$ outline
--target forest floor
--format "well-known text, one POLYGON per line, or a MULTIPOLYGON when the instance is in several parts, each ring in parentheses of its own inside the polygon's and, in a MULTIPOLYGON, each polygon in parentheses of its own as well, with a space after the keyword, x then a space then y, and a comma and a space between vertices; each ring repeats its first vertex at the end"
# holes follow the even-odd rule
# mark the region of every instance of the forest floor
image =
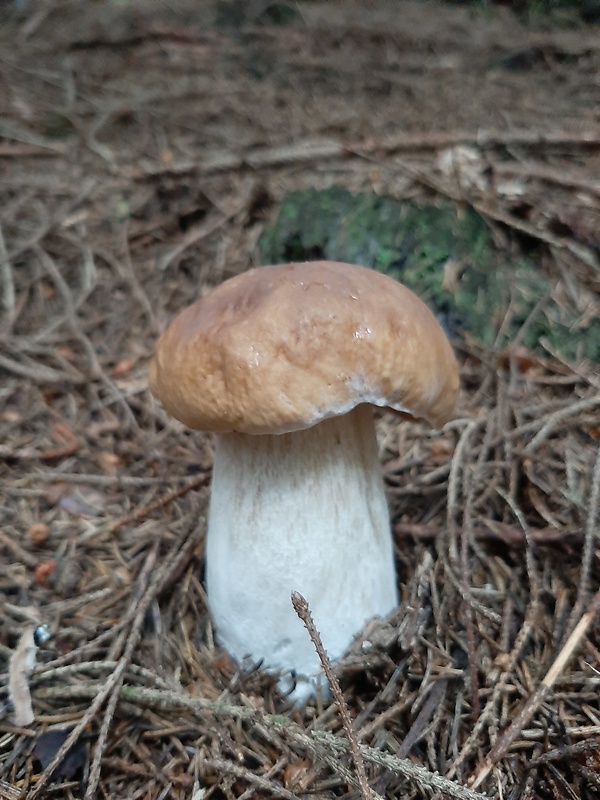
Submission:
POLYGON ((600 371, 597 363, 522 347, 486 348, 467 334, 456 340, 463 388, 457 417, 439 433, 383 415, 377 422, 395 537, 401 606, 389 619, 373 624, 345 660, 335 666, 352 722, 350 740, 337 704, 326 699, 295 709, 276 689, 276 679, 260 670, 242 674, 214 641, 202 583, 205 510, 210 488, 212 438, 190 432, 168 417, 147 391, 147 369, 156 339, 174 314, 202 291, 256 263, 258 238, 289 191, 334 186, 414 200, 444 198, 479 211, 507 259, 532 250, 553 287, 551 301, 577 308, 579 331, 598 325, 600 284, 600 36, 593 26, 524 25, 507 10, 411 2, 280 3, 56 1, 0 11, 0 798, 37 797, 186 798, 400 796, 404 798, 592 798, 600 788, 600 651, 598 529, 600 490, 600 371), (360 782, 359 752, 370 789, 360 782))

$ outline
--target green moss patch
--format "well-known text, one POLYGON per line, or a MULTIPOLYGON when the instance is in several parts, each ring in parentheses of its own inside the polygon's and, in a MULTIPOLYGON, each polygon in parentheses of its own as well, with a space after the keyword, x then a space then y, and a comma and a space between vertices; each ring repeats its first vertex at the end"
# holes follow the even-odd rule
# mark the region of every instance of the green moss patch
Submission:
POLYGON ((265 230, 258 243, 259 261, 264 264, 321 259, 346 261, 371 267, 402 281, 429 303, 453 334, 467 330, 487 347, 500 349, 516 338, 530 348, 543 351, 545 344, 568 359, 588 358, 600 361, 600 319, 579 321, 576 310, 565 301, 563 295, 535 261, 524 256, 513 262, 494 245, 486 221, 470 207, 460 207, 445 201, 426 205, 368 193, 354 194, 340 187, 332 187, 323 191, 307 190, 291 194, 285 198, 272 225, 265 230))

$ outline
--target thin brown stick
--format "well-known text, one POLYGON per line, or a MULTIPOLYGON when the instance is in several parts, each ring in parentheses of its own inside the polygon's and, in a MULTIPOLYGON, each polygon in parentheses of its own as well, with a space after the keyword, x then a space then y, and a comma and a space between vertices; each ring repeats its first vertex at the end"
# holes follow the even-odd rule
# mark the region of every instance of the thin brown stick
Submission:
POLYGON ((518 660, 531 635, 532 626, 526 619, 517 636, 509 657, 509 663, 505 671, 495 683, 492 693, 475 723, 468 737, 457 756, 447 771, 447 777, 452 778, 457 774, 460 766, 466 761, 467 757, 479 747, 480 737, 485 726, 492 720, 501 696, 508 686, 509 679, 515 668, 518 660))
MULTIPOLYGON (((32 483, 47 483, 58 482, 79 485, 131 487, 145 487, 165 484, 165 479, 146 476, 142 477, 123 475, 105 475, 90 473, 72 473, 46 469, 42 472, 27 473, 23 478, 15 480, 15 487, 27 486, 32 483)), ((168 477, 173 483, 181 481, 190 481, 183 485, 195 488, 197 479, 190 480, 188 476, 177 476, 173 475, 168 477)), ((11 453, 0 447, 0 457, 12 457, 11 453)))
POLYGON ((291 595, 292 604, 297 614, 304 624, 314 645, 325 674, 329 682, 335 700, 339 708, 343 726, 349 742, 357 776, 360 790, 363 800, 372 800, 376 795, 369 786, 356 732, 352 724, 347 706, 345 702, 341 688, 332 667, 315 624, 307 601, 300 593, 293 591, 291 595))
POLYGON ((567 172, 536 163, 506 162, 495 161, 493 167, 494 175, 505 175, 518 176, 522 178, 531 178, 548 183, 555 184, 568 188, 581 189, 600 194, 600 182, 590 177, 588 173, 572 168, 567 172))
POLYGON ((531 426, 538 431, 525 448, 524 454, 529 456, 533 454, 537 449, 556 429, 560 424, 565 422, 568 418, 576 418, 579 413, 589 408, 595 406, 600 407, 600 393, 590 398, 585 398, 579 401, 569 404, 565 407, 557 411, 546 416, 544 424, 540 427, 539 423, 535 426, 531 426))
MULTIPOLYGON (((527 527, 527 536, 520 528, 491 520, 488 526, 477 526, 473 528, 472 535, 475 540, 504 543, 511 547, 524 547, 527 543, 527 539, 539 545, 558 545, 562 544, 581 545, 584 538, 580 530, 565 530, 549 526, 536 529, 527 527)), ((398 522, 393 525, 394 535, 398 538, 407 539, 411 538, 424 542, 434 541, 444 534, 444 529, 420 523, 404 523, 398 522)))
POLYGON ((597 523, 600 501, 600 446, 597 451, 596 459, 592 477, 588 513, 577 596, 576 601, 569 619, 567 630, 572 630, 582 612, 589 593, 591 569, 594 551, 597 540, 596 523, 597 523))
POLYGON ((124 679, 126 666, 128 666, 139 638, 145 614, 156 595, 156 588, 149 575, 155 567, 158 548, 157 543, 149 553, 140 576, 140 582, 149 584, 137 605, 136 612, 123 654, 119 662, 120 670, 119 677, 114 681, 95 746, 88 783, 85 795, 85 800, 91 800, 95 797, 100 778, 101 761, 106 745, 111 724, 119 698, 120 690, 124 679))
POLYGON ((0 145, 0 158, 33 157, 39 156, 44 157, 58 157, 64 155, 64 150, 58 150, 49 146, 21 144, 21 145, 6 145, 0 145))
POLYGON ((73 368, 71 372, 61 371, 32 360, 21 353, 21 361, 15 360, 0 353, 0 367, 11 373, 28 379, 35 383, 64 383, 68 384, 81 385, 87 382, 87 378, 73 368))
POLYGON ((448 482, 447 518, 448 540, 448 550, 449 568, 458 569, 459 561, 458 526, 457 522, 461 484, 464 479, 464 466, 471 441, 477 430, 484 421, 470 420, 462 432, 452 458, 448 482))
POLYGON ((171 491, 149 504, 138 508, 114 521, 108 528, 109 533, 114 533, 120 528, 126 525, 136 523, 158 510, 183 497, 191 491, 197 489, 206 484, 208 477, 205 473, 184 486, 171 491))
POLYGON ((586 147, 597 147, 600 143, 600 130, 592 130, 575 133, 564 131, 550 131, 540 132, 524 130, 502 133, 495 131, 482 131, 478 132, 456 131, 428 134, 405 134, 385 139, 371 139, 360 142, 347 143, 331 138, 309 139, 277 147, 258 147, 240 155, 223 152, 215 154, 206 162, 184 161, 170 165, 131 170, 128 177, 139 179, 162 174, 182 174, 199 171, 205 174, 210 174, 247 168, 256 169, 305 163, 325 159, 347 158, 351 156, 366 158, 390 156, 397 153, 424 150, 434 150, 459 145, 470 145, 481 148, 515 146, 542 147, 546 146, 567 145, 586 147))
POLYGON ((8 533, 0 529, 0 546, 5 548, 15 555, 17 559, 31 569, 35 569, 40 559, 20 545, 17 536, 8 535, 8 533))
MULTIPOLYGON (((472 606, 465 604, 464 609, 468 664, 468 670, 470 681, 471 709, 471 717, 474 723, 480 717, 481 707, 479 699, 479 690, 477 652, 475 637, 475 627, 472 606)), ((463 517, 463 528, 461 533, 460 562, 462 583, 466 590, 470 589, 471 583, 469 565, 469 540, 471 536, 472 524, 472 508, 475 481, 473 481, 467 494, 463 517)), ((478 467, 482 461, 478 459, 478 467)))
MULTIPOLYGON (((195 490, 206 484, 208 476, 205 472, 201 475, 182 486, 169 492, 148 504, 136 508, 107 525, 103 524, 85 533, 81 537, 83 541, 89 541, 103 534, 113 535, 122 527, 138 523, 156 511, 187 495, 190 491, 195 490)), ((108 478, 105 483, 118 482, 118 478, 108 478)), ((140 479, 140 485, 145 485, 146 479, 140 479)), ((159 480, 155 481, 150 479, 150 484, 163 482, 159 480)), ((105 476, 90 476, 90 478, 101 478, 105 476)))
POLYGON ((497 762, 501 759, 546 698, 553 686, 584 637, 600 609, 600 589, 593 597, 587 609, 543 679, 541 683, 532 695, 509 727, 499 738, 486 758, 483 766, 473 777, 469 782, 471 787, 475 789, 479 788, 497 762))

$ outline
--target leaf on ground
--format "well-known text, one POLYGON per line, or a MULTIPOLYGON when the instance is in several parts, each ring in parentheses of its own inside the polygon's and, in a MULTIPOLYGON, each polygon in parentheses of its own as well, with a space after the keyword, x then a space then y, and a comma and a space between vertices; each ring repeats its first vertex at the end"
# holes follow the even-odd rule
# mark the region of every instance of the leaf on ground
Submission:
MULTIPOLYGON (((46 731, 39 736, 36 742, 33 753, 35 759, 40 762, 43 770, 49 765, 71 732, 72 728, 65 728, 46 731)), ((58 765, 53 774, 53 780, 58 781, 64 779, 70 779, 80 770, 84 767, 87 757, 87 750, 83 741, 79 738, 68 751, 58 765)))

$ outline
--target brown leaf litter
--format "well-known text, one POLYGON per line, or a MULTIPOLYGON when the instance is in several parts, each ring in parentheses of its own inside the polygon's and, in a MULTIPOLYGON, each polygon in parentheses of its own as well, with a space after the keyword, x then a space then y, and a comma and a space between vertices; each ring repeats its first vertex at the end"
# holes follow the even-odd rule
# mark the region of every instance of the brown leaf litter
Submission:
POLYGON ((365 3, 299 3, 292 27, 275 27, 253 2, 236 18, 229 4, 33 3, 0 19, 0 601, 0 797, 204 798, 389 796, 555 800, 595 797, 600 785, 600 630, 597 611, 600 394, 598 364, 564 362, 556 353, 492 352, 466 337, 456 343, 464 385, 458 417, 437 434, 383 415, 377 423, 393 522, 402 605, 388 619, 370 624, 335 671, 348 712, 325 699, 298 710, 277 693, 276 679, 257 670, 241 673, 215 643, 202 583, 204 517, 210 482, 212 439, 182 430, 148 395, 146 372, 155 339, 177 309, 225 278, 251 266, 257 239, 279 199, 292 190, 336 184, 406 198, 450 197, 483 213, 499 245, 514 256, 535 242, 544 269, 585 315, 594 314, 600 290, 599 217, 598 38, 594 30, 527 29, 502 9, 482 13, 446 5, 365 3), (44 622, 53 636, 38 647, 35 668, 20 662, 20 638, 44 622), (31 694, 33 720, 15 693, 14 676, 31 694), (534 50, 542 56, 524 61, 514 56, 534 50))

